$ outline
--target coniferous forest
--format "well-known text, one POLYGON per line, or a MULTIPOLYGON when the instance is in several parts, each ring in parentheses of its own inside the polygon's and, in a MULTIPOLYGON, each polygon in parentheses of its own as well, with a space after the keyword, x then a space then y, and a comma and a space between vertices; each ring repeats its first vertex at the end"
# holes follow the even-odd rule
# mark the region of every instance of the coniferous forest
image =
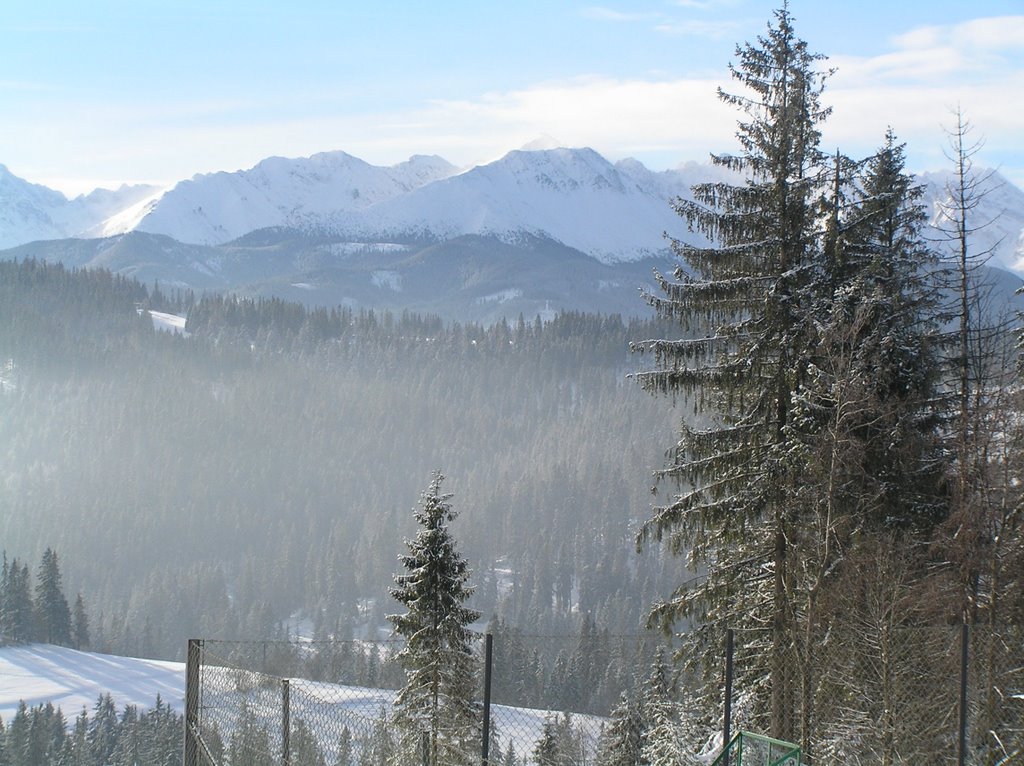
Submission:
MULTIPOLYGON (((31 260, 0 264, 0 543, 10 554, 3 576, 4 639, 74 641, 76 621, 61 590, 85 594, 90 645, 100 651, 181 659, 187 639, 288 638, 301 622, 318 638, 379 638, 389 621, 408 642, 388 666, 354 681, 406 684, 399 696, 400 749, 413 759, 423 732, 434 762, 468 762, 475 714, 469 703, 469 626, 479 618, 500 638, 497 674, 518 675, 501 701, 608 715, 597 759, 604 764, 685 764, 722 746, 722 643, 737 636, 737 716, 745 728, 798 744, 809 763, 949 763, 972 730, 973 763, 1002 764, 1022 754, 1024 551, 1019 336, 1015 319, 986 304, 974 214, 985 193, 965 113, 954 112, 947 148, 954 172, 937 243, 921 235, 927 216, 896 131, 888 130, 870 157, 852 158, 822 146, 829 69, 799 36, 785 4, 759 39, 739 47, 722 100, 738 112, 736 149, 712 157, 734 179, 703 184, 675 203, 681 227, 702 237, 671 240, 680 264, 646 300, 655 311, 647 320, 565 313, 548 322, 521 318, 484 327, 406 313, 399 315, 178 292, 101 271, 78 272, 31 260), (579 638, 545 666, 525 647, 542 635, 579 638), (647 625, 675 636, 671 656, 633 640, 647 625), (156 331, 149 310, 187 315, 187 335, 156 331), (958 690, 955 635, 977 671, 958 690), (437 680, 448 664, 456 695, 445 699, 437 680), (32 604, 26 560, 41 560, 32 604), (460 650, 459 663, 436 651, 442 637, 460 650), (950 711, 960 707, 960 740, 950 711)), ((531 756, 539 764, 561 764, 553 717, 531 756)))
POLYGON ((282 637, 297 617, 310 620, 319 635, 359 636, 397 609, 388 595, 404 540, 415 532, 410 512, 431 472, 442 469, 462 511, 453 528, 474 574, 474 608, 529 633, 576 634, 583 613, 612 633, 638 633, 648 604, 674 580, 682 564, 653 552, 637 561, 631 541, 648 507, 648 476, 674 426, 663 407, 624 379, 632 364, 627 342, 657 334, 653 323, 567 313, 548 323, 521 321, 490 326, 450 325, 429 317, 305 309, 294 304, 176 295, 101 271, 78 272, 30 261, 0 264, 0 356, 4 358, 0 540, 12 557, 36 562, 48 546, 59 552, 67 592, 85 594, 94 649, 138 656, 182 658, 187 638, 282 637), (155 331, 145 308, 188 314, 188 337, 155 331))

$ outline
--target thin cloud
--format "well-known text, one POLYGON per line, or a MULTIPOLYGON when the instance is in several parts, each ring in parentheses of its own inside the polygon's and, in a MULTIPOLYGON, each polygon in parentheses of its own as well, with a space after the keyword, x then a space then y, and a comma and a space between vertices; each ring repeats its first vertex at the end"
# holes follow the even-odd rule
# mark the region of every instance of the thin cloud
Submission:
POLYGON ((976 19, 953 25, 936 25, 920 27, 895 37, 892 42, 898 48, 905 50, 916 50, 949 48, 991 51, 1008 50, 1019 54, 1024 48, 1024 16, 1005 16, 976 19))
POLYGON ((974 20, 955 25, 919 27, 892 38, 894 50, 874 57, 844 56, 830 59, 838 67, 839 77, 851 87, 866 87, 899 82, 916 82, 926 85, 955 83, 962 87, 971 83, 1002 79, 1024 69, 1024 15, 974 20))

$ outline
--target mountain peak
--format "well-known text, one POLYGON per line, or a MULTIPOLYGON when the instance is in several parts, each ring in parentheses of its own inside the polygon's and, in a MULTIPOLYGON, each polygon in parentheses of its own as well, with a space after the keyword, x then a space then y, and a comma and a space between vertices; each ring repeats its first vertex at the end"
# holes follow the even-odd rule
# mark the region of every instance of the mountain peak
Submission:
POLYGON ((519 147, 521 151, 538 151, 565 148, 564 144, 551 136, 547 134, 543 134, 519 147))

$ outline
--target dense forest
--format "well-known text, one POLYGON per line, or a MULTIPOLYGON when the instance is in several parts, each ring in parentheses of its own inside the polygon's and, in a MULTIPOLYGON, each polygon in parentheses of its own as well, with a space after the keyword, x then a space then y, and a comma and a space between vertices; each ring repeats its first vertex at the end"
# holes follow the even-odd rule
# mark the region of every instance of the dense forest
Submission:
POLYGON ((527 633, 577 634, 585 614, 611 633, 635 634, 643 627, 644 608, 676 581, 681 563, 654 551, 637 558, 631 542, 649 506, 648 477, 676 425, 665 406, 624 380, 631 367, 627 343, 658 333, 656 323, 567 313, 551 321, 445 326, 438 318, 302 308, 288 303, 179 295, 101 271, 78 272, 31 261, 0 264, 0 359, 4 359, 0 425, 2 462, 0 541, 11 556, 37 561, 47 546, 59 551, 68 592, 86 594, 94 648, 140 656, 182 658, 187 638, 280 638, 297 619, 308 619, 319 636, 375 635, 395 606, 387 596, 405 539, 413 532, 412 507, 432 471, 444 470, 460 516, 453 529, 473 571, 473 608, 527 633), (147 308, 188 315, 187 336, 155 331, 147 308))
POLYGON ((0 721, 0 766, 41 766, 45 764, 87 766, 131 766, 142 763, 162 766, 179 763, 183 730, 182 717, 157 696, 154 707, 143 712, 133 705, 126 706, 119 715, 110 694, 101 694, 94 705, 91 716, 84 708, 69 722, 62 710, 49 703, 29 707, 22 703, 13 717, 5 724, 0 721))

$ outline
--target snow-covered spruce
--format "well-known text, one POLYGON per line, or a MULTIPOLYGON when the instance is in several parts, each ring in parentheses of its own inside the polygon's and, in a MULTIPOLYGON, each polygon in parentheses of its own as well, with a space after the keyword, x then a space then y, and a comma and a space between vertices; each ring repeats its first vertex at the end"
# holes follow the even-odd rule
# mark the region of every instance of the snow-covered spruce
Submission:
POLYGON ((441 494, 442 474, 436 471, 428 488, 421 496, 421 504, 414 514, 421 529, 415 539, 407 542, 408 554, 399 557, 406 572, 396 575, 392 596, 407 608, 407 613, 388 616, 396 633, 407 641, 399 656, 406 672, 406 683, 396 698, 394 723, 398 738, 399 762, 451 766, 474 763, 478 755, 478 711, 473 699, 475 684, 475 663, 471 643, 474 636, 468 627, 479 618, 479 613, 463 606, 473 591, 468 585, 469 570, 448 527, 456 515, 448 501, 453 495, 441 494))

